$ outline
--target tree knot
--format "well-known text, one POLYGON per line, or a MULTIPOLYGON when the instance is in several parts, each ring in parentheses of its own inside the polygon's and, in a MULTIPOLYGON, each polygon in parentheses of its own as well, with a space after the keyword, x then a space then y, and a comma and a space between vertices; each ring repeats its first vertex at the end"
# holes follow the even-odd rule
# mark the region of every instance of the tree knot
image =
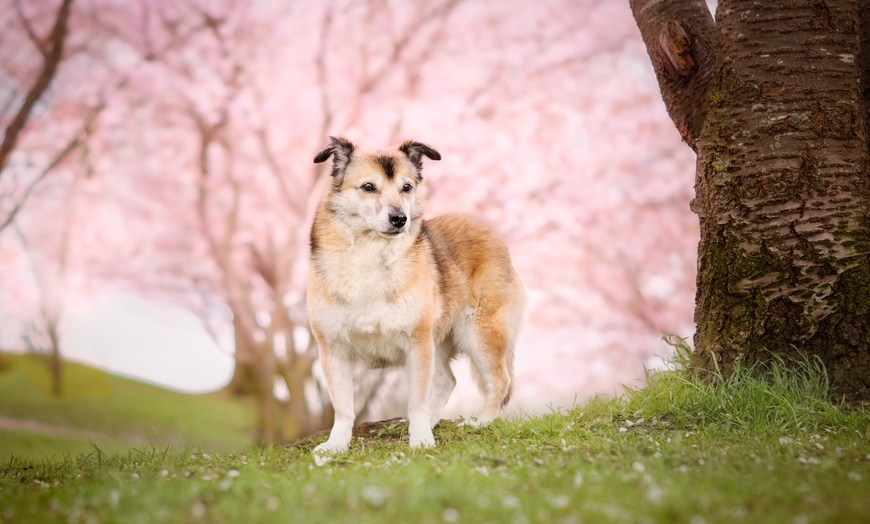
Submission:
POLYGON ((699 67, 692 54, 693 40, 682 24, 675 20, 667 20, 657 38, 657 53, 661 61, 666 77, 673 79, 681 78, 685 79, 692 75, 699 67))

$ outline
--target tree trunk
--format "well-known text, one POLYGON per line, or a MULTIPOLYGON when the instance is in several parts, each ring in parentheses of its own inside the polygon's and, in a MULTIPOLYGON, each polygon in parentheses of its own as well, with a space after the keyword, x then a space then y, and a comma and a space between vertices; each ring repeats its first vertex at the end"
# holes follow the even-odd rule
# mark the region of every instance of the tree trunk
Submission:
POLYGON ((47 329, 50 346, 47 360, 51 378, 51 389, 52 395, 56 397, 61 397, 63 393, 62 378, 62 360, 60 348, 60 339, 58 331, 58 322, 47 321, 47 329))
POLYGON ((271 347, 266 341, 258 345, 258 353, 260 357, 255 367, 257 384, 257 401, 259 406, 258 417, 257 440, 264 444, 278 444, 282 442, 281 425, 281 415, 279 403, 274 394, 276 371, 276 359, 271 347))
POLYGON ((679 129, 698 153, 694 210, 699 215, 701 235, 699 248, 693 365, 698 371, 730 371, 736 364, 769 360, 774 355, 816 355, 825 365, 838 393, 854 400, 870 399, 870 186, 865 95, 867 54, 861 38, 859 2, 852 0, 787 0, 773 3, 733 0, 719 2, 716 24, 699 16, 704 2, 685 0, 658 4, 648 0, 631 1, 673 121, 703 123, 679 129), (714 65, 682 68, 688 75, 675 74, 681 63, 705 63, 691 43, 713 30, 714 65), (704 89, 693 87, 703 75, 712 79, 704 89), (660 51, 664 49, 683 49, 685 54, 660 51), (690 99, 680 106, 673 100, 690 99))
POLYGON ((252 343, 246 338, 244 327, 240 325, 237 314, 234 314, 233 322, 235 355, 235 364, 233 375, 224 390, 235 396, 245 397, 256 395, 257 390, 256 365, 256 357, 253 350, 250 345, 252 343))

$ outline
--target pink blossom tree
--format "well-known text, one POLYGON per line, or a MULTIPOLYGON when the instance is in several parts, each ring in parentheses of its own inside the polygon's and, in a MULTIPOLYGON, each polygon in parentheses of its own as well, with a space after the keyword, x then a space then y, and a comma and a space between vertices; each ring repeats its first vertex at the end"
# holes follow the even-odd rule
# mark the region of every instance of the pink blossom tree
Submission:
MULTIPOLYGON (((329 425, 329 409, 312 364, 316 358, 303 305, 310 217, 324 179, 323 167, 310 161, 332 133, 376 148, 410 138, 432 143, 445 159, 425 166, 428 215, 460 210, 494 226, 508 241, 532 299, 518 355, 516 402, 526 408, 603 391, 642 375, 642 365, 661 350, 661 334, 690 332, 694 273, 693 237, 697 228, 687 208, 691 187, 684 177, 691 159, 671 141, 677 134, 659 108, 654 78, 627 8, 606 2, 554 0, 533 5, 519 2, 432 0, 421 2, 303 2, 286 5, 263 2, 180 3, 154 0, 100 10, 101 61, 112 72, 96 124, 87 135, 87 180, 75 190, 88 205, 87 217, 74 228, 75 272, 91 282, 125 282, 148 295, 170 297, 201 313, 207 326, 217 321, 202 304, 222 304, 230 311, 237 368, 230 388, 250 392, 258 397, 261 439, 278 442, 329 425), (276 383, 288 392, 286 400, 275 397, 276 383)), ((403 410, 401 395, 392 393, 401 375, 360 372, 359 417, 384 417, 403 410)), ((468 412, 461 390, 453 407, 468 412)))

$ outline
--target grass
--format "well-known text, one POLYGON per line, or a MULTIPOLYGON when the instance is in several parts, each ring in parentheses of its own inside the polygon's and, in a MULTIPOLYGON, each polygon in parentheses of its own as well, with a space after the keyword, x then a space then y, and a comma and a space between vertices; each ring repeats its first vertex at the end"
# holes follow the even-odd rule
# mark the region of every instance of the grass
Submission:
POLYGON ((231 451, 248 445, 253 437, 251 411, 246 403, 217 394, 193 395, 180 393, 109 374, 90 367, 73 363, 64 363, 63 397, 50 396, 46 367, 33 356, 3 354, 0 370, 0 417, 29 423, 22 427, 0 429, 0 460, 7 460, 12 456, 26 458, 59 457, 93 450, 92 442, 106 451, 121 452, 151 444, 158 447, 166 445, 181 449, 192 444, 219 451, 231 451), (26 429, 36 424, 41 430, 26 429), (45 431, 55 427, 57 432, 45 431))
POLYGON ((701 383, 676 370, 652 375, 646 388, 628 391, 619 399, 598 399, 541 417, 497 421, 482 430, 442 422, 436 429, 437 449, 410 452, 403 426, 386 426, 371 436, 355 438, 350 452, 318 466, 311 456, 312 440, 294 448, 248 448, 226 453, 194 448, 179 452, 155 447, 114 455, 95 448, 88 454, 51 461, 12 460, 0 469, 0 521, 5 522, 288 522, 694 522, 869 522, 870 514, 870 414, 860 409, 847 410, 827 402, 827 383, 823 370, 809 361, 795 371, 779 365, 764 369, 741 370, 734 378, 715 384, 701 383))

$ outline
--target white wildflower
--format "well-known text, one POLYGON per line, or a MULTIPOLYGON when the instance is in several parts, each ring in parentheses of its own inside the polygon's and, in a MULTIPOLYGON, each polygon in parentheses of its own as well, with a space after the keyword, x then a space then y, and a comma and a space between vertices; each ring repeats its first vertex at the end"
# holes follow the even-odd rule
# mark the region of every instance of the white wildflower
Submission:
POLYGON ((519 499, 513 496, 509 495, 502 498, 502 505, 507 509, 516 509, 520 507, 520 503, 519 499))
POLYGON ((569 505, 570 501, 569 497, 565 495, 559 495, 551 500, 551 504, 554 508, 561 509, 565 508, 569 505))
POLYGON ((517 513, 512 517, 511 524, 529 524, 529 519, 524 515, 520 513, 517 513))
POLYGON ((111 508, 116 509, 118 506, 120 501, 121 495, 120 491, 117 489, 112 489, 109 493, 109 499, 108 501, 111 508))
POLYGON ((460 518, 460 514, 458 510, 454 508, 450 507, 444 509, 441 514, 442 521, 449 523, 453 523, 458 522, 460 518))
POLYGON ((392 491, 388 488, 373 486, 368 486, 362 489, 361 496, 366 502, 372 506, 378 508, 383 506, 392 495, 392 491))
POLYGON ((643 473, 645 471, 645 467, 644 464, 638 461, 635 461, 632 465, 633 469, 639 473, 643 473))
POLYGON ((230 478, 237 478, 240 476, 240 472, 238 470, 234 469, 230 469, 227 473, 227 477, 230 478))
POLYGON ((196 501, 191 508, 191 513, 194 518, 199 519, 203 518, 206 512, 206 508, 204 504, 200 501, 196 501))
POLYGON ((655 505, 659 505, 663 501, 665 494, 665 490, 659 486, 655 484, 651 484, 647 490, 646 497, 649 502, 655 505))
POLYGON ((583 483, 584 479, 583 475, 581 472, 577 472, 574 477, 572 485, 574 489, 577 489, 581 487, 583 483))

